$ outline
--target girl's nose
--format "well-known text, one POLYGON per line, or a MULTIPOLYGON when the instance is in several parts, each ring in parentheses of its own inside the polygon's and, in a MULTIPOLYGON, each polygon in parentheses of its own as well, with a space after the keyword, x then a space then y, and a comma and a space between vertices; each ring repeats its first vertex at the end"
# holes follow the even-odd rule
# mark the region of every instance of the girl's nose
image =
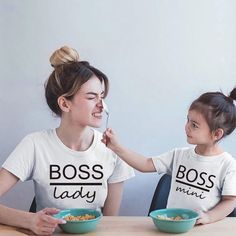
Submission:
POLYGON ((188 121, 185 126, 185 129, 186 131, 190 131, 190 127, 188 123, 188 121))

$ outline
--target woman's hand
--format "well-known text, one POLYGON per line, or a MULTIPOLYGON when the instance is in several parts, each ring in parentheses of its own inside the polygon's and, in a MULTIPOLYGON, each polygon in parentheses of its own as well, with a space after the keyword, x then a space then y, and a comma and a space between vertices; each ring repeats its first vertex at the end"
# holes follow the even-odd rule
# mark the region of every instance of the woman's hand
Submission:
POLYGON ((36 234, 39 235, 52 235, 52 234, 55 230, 58 224, 61 224, 66 223, 64 220, 58 219, 53 218, 52 215, 57 213, 61 210, 59 210, 55 208, 46 208, 34 214, 33 213, 30 229, 32 231, 36 234))

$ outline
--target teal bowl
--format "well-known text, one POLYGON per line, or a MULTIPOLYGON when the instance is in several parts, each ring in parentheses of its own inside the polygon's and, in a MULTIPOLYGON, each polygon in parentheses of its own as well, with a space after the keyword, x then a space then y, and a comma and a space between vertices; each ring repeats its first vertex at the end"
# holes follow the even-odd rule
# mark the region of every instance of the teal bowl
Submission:
POLYGON ((75 208, 73 209, 66 209, 61 211, 53 216, 55 218, 59 219, 63 219, 68 216, 70 215, 75 216, 79 216, 87 214, 92 215, 96 216, 95 217, 94 219, 87 220, 83 220, 69 221, 67 220, 65 224, 59 224, 59 226, 63 231, 67 233, 78 234, 88 233, 89 232, 95 230, 97 225, 100 221, 102 217, 102 213, 98 210, 89 209, 75 208))
POLYGON ((188 231, 193 228, 199 216, 199 214, 193 210, 181 208, 171 208, 167 209, 163 209, 151 211, 149 215, 152 219, 154 224, 155 224, 156 228, 163 232, 172 233, 184 233, 188 231), (183 219, 179 220, 169 219, 168 218, 176 217, 179 216, 183 219))

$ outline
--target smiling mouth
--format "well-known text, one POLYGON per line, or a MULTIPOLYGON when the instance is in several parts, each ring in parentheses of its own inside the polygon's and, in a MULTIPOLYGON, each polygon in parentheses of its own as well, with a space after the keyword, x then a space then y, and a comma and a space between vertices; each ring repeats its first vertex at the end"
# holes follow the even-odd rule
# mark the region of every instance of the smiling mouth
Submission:
POLYGON ((97 113, 92 113, 92 115, 93 117, 101 119, 102 117, 101 113, 99 112, 95 112, 97 113))

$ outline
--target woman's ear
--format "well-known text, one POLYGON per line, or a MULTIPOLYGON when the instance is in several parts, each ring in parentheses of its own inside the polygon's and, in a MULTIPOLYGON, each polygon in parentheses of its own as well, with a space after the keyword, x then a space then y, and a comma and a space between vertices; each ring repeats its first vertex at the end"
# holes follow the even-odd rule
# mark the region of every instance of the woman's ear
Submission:
POLYGON ((69 112, 70 109, 69 102, 65 97, 61 96, 57 99, 57 102, 60 108, 63 112, 69 112))
POLYGON ((213 133, 213 137, 215 141, 218 141, 223 137, 224 133, 224 132, 222 128, 220 128, 216 129, 213 133))

